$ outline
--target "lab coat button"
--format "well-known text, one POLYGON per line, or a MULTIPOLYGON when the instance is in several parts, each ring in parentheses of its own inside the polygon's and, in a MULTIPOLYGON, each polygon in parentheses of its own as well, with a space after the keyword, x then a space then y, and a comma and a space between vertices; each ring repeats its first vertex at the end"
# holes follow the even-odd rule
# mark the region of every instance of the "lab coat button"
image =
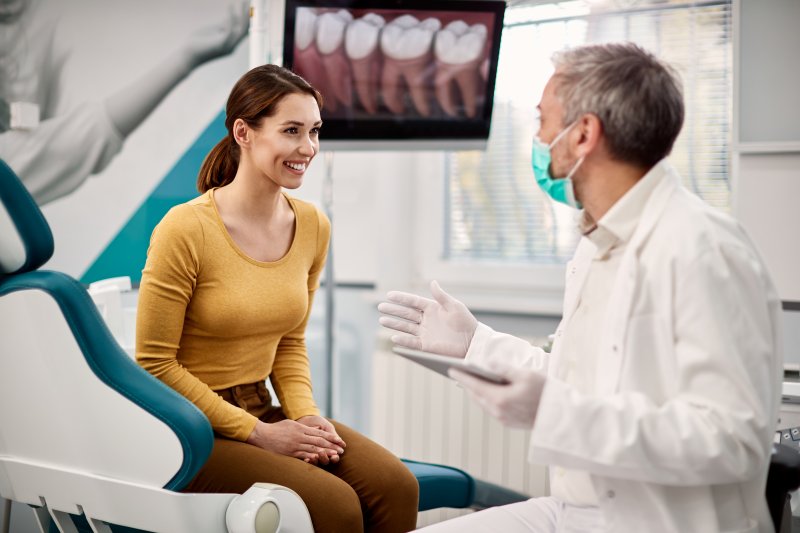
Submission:
POLYGON ((618 347, 616 344, 612 346, 612 351, 616 353, 618 351, 618 347))
POLYGON ((606 493, 607 498, 612 499, 615 497, 615 492, 612 490, 608 490, 606 493))

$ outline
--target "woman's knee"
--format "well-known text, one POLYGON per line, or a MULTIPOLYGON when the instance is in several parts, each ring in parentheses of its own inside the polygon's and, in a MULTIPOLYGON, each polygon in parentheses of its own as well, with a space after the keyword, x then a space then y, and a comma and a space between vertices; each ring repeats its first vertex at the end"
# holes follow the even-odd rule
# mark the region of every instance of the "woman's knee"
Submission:
POLYGON ((300 495, 309 510, 316 533, 363 532, 363 517, 360 500, 355 491, 347 484, 341 482, 330 484, 326 483, 326 487, 316 487, 312 491, 300 489, 300 495))
POLYGON ((407 502, 412 502, 415 507, 419 499, 419 485, 417 479, 409 469, 399 459, 387 465, 386 475, 381 477, 384 481, 382 489, 387 497, 407 502))
POLYGON ((404 464, 393 457, 394 461, 387 461, 383 466, 381 474, 370 479, 369 495, 361 501, 366 504, 368 514, 367 519, 369 526, 367 530, 371 532, 390 533, 403 532, 413 530, 416 525, 419 494, 419 488, 417 480, 404 464))

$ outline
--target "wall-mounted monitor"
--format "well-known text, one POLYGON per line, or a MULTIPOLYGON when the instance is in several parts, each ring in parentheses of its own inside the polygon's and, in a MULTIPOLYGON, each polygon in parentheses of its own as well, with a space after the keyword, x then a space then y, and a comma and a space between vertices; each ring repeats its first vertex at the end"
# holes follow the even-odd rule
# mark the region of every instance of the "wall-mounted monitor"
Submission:
POLYGON ((286 0, 284 36, 284 65, 301 75, 319 90, 324 97, 322 138, 325 149, 471 149, 484 147, 489 134, 505 1, 459 0, 286 0))

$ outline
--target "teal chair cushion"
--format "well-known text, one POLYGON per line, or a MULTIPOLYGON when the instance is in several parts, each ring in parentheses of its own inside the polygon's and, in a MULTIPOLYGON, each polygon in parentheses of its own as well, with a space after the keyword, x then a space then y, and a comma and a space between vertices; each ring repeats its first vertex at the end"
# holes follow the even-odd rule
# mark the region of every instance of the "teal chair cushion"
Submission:
POLYGON ((442 507, 459 508, 470 507, 473 503, 475 491, 475 483, 472 477, 463 471, 453 467, 419 462, 403 459, 404 463, 415 476, 419 483, 420 494, 418 511, 423 511, 442 507))

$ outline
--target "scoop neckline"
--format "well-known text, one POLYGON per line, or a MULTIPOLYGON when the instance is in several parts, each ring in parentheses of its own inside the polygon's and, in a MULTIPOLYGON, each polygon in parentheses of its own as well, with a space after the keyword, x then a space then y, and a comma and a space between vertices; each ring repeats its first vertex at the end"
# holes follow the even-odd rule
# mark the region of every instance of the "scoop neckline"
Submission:
POLYGON ((290 205, 295 217, 294 234, 289 248, 282 257, 274 261, 260 261, 251 257, 242 250, 236 243, 229 233, 219 212, 214 196, 214 192, 218 187, 214 187, 208 191, 209 199, 214 213, 215 219, 226 240, 233 250, 242 258, 252 264, 262 267, 268 267, 280 265, 288 260, 293 253, 296 244, 301 223, 297 208, 292 198, 284 192, 281 193, 290 205))

